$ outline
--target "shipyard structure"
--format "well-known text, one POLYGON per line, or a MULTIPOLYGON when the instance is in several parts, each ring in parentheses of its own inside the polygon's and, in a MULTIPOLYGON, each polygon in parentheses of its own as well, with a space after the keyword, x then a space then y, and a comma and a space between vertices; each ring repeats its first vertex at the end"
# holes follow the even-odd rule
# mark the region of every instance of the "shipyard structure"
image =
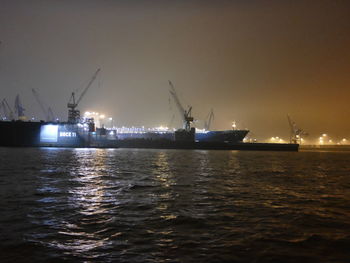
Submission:
POLYGON ((74 92, 73 92, 67 105, 68 109, 68 118, 66 122, 59 122, 52 117, 52 111, 45 108, 37 93, 32 91, 47 117, 45 121, 36 122, 26 120, 24 116, 24 109, 17 95, 15 108, 18 118, 15 120, 13 112, 5 99, 1 104, 5 117, 0 122, 0 146, 11 147, 84 147, 107 148, 148 148, 171 149, 205 149, 228 150, 276 150, 297 151, 299 145, 295 143, 287 144, 244 143, 243 140, 249 131, 233 129, 220 131, 209 131, 209 125, 203 130, 197 130, 191 125, 194 119, 192 116, 192 107, 184 108, 179 99, 173 84, 169 81, 169 92, 178 109, 183 122, 183 127, 174 131, 164 130, 145 130, 141 129, 137 130, 96 127, 93 118, 82 118, 77 107, 96 78, 100 71, 99 68, 92 77, 86 87, 77 99, 74 92))

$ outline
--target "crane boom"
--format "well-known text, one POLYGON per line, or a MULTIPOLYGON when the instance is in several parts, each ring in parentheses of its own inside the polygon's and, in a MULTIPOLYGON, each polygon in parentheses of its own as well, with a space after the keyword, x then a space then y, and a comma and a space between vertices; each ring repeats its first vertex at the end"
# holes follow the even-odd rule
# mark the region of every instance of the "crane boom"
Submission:
POLYGON ((207 121, 206 119, 204 127, 205 125, 205 130, 209 130, 212 122, 214 119, 214 113, 212 108, 211 110, 207 117, 207 121))
POLYGON ((0 103, 0 112, 1 120, 7 119, 6 118, 5 110, 3 109, 3 105, 4 104, 0 103))
POLYGON ((48 107, 48 116, 47 114, 48 118, 48 121, 57 121, 58 119, 55 120, 55 117, 51 107, 48 107))
POLYGON ((294 133, 295 131, 295 122, 294 124, 290 117, 291 116, 287 115, 288 122, 290 127, 291 133, 294 133))
POLYGON ((168 83, 169 82, 170 89, 169 91, 174 100, 177 107, 180 113, 181 117, 183 120, 184 122, 185 120, 185 118, 186 112, 181 103, 180 102, 175 89, 171 81, 169 79, 168 83))
POLYGON ((98 68, 92 77, 88 84, 84 90, 81 94, 76 103, 76 105, 77 107, 79 103, 82 99, 88 90, 91 86, 94 81, 97 77, 101 69, 99 68, 98 68))
POLYGON ((39 94, 34 90, 36 89, 32 89, 32 92, 41 109, 47 121, 47 118, 48 114, 46 108, 43 103, 41 99, 40 98, 39 94))
POLYGON ((89 89, 99 73, 101 69, 99 68, 98 68, 90 80, 88 84, 81 94, 77 101, 76 99, 75 101, 75 94, 76 93, 72 92, 71 97, 67 105, 68 109, 68 122, 71 123, 78 123, 80 119, 80 111, 76 109, 76 108, 88 90, 89 89))
POLYGON ((34 89, 32 89, 32 92, 42 111, 45 117, 45 120, 49 122, 52 121, 54 121, 54 117, 52 113, 52 111, 50 107, 46 107, 45 103, 42 100, 38 92, 34 89))
POLYGON ((5 104, 4 100, 2 100, 1 105, 1 106, 3 113, 4 119, 8 119, 8 111, 5 104))
POLYGON ((174 87, 171 81, 169 80, 170 89, 169 91, 175 102, 177 106, 183 121, 183 127, 186 131, 190 131, 191 129, 191 121, 192 123, 194 119, 193 118, 191 115, 192 108, 190 105, 187 111, 184 108, 180 102, 174 87))
POLYGON ((13 120, 14 119, 14 115, 13 112, 6 99, 4 98, 2 102, 4 113, 6 118, 10 120, 13 120))

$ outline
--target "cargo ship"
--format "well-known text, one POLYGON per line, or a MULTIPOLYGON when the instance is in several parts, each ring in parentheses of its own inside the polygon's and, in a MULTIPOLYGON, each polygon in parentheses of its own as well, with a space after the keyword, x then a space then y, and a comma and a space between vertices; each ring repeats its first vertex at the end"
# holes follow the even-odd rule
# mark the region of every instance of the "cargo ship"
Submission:
POLYGON ((95 129, 93 122, 73 124, 68 122, 60 123, 21 121, 0 121, 0 146, 11 147, 59 147, 90 148, 141 148, 164 149, 188 149, 211 150, 257 150, 290 151, 298 151, 299 144, 261 143, 245 143, 242 141, 248 131, 244 130, 240 130, 209 132, 205 133, 208 137, 199 133, 198 141, 196 135, 194 127, 188 132, 182 130, 178 130, 174 132, 166 132, 124 133, 119 133, 115 130, 100 128, 95 129), (229 140, 226 140, 229 133, 229 140))
POLYGON ((151 132, 143 129, 134 129, 128 128, 116 129, 96 128, 92 118, 82 123, 71 123, 67 122, 61 123, 39 121, 41 122, 15 120, 17 121, 0 121, 0 146, 45 146, 68 147, 89 147, 98 145, 103 146, 116 146, 123 144, 127 141, 130 143, 142 140, 146 141, 155 142, 159 141, 163 142, 167 141, 171 142, 178 141, 211 142, 241 143, 246 135, 250 131, 246 130, 210 131, 203 131, 195 132, 194 127, 189 133, 194 138, 178 138, 178 134, 188 134, 184 131, 169 131, 153 129, 151 132))
MULTIPOLYGON (((249 130, 236 130, 236 129, 220 131, 199 130, 192 126, 194 119, 191 114, 192 108, 189 106, 187 110, 183 108, 171 82, 169 81, 170 88, 169 92, 178 108, 183 122, 183 128, 171 131, 167 130, 131 130, 127 128, 117 129, 96 128, 95 123, 93 118, 84 118, 80 116, 80 111, 76 108, 99 73, 101 69, 98 69, 93 76, 77 100, 73 91, 67 105, 68 109, 68 118, 67 122, 57 122, 50 120, 37 122, 33 121, 27 121, 24 115, 24 109, 17 95, 15 106, 18 119, 14 121, 12 112, 7 102, 2 104, 4 110, 9 117, 4 120, 0 121, 0 146, 11 147, 87 147, 110 148, 151 148, 174 149, 207 149, 230 150, 278 150, 297 151, 299 144, 273 144, 243 143, 244 137, 248 134, 249 130)), ((36 93, 34 92, 39 103, 40 102, 36 93)), ((42 103, 38 104, 44 109, 42 103)))

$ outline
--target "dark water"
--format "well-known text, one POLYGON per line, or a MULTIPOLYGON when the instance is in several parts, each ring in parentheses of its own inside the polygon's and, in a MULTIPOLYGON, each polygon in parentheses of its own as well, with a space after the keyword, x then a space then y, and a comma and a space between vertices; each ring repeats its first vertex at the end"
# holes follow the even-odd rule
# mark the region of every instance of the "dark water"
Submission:
POLYGON ((0 262, 235 262, 350 262, 350 152, 304 152, 294 153, 217 151, 72 149, 20 149, 0 148, 0 262))

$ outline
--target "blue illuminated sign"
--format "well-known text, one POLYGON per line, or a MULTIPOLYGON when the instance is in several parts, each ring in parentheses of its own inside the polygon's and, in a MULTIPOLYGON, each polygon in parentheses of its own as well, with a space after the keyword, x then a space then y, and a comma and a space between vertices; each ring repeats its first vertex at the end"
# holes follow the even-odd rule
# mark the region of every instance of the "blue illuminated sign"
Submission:
POLYGON ((64 131, 63 133, 62 130, 59 134, 59 137, 70 137, 68 138, 72 137, 76 137, 76 132, 68 132, 64 131))
POLYGON ((48 124, 50 125, 45 125, 41 126, 40 137, 40 142, 47 143, 53 143, 57 142, 58 138, 58 125, 54 125, 48 124))

